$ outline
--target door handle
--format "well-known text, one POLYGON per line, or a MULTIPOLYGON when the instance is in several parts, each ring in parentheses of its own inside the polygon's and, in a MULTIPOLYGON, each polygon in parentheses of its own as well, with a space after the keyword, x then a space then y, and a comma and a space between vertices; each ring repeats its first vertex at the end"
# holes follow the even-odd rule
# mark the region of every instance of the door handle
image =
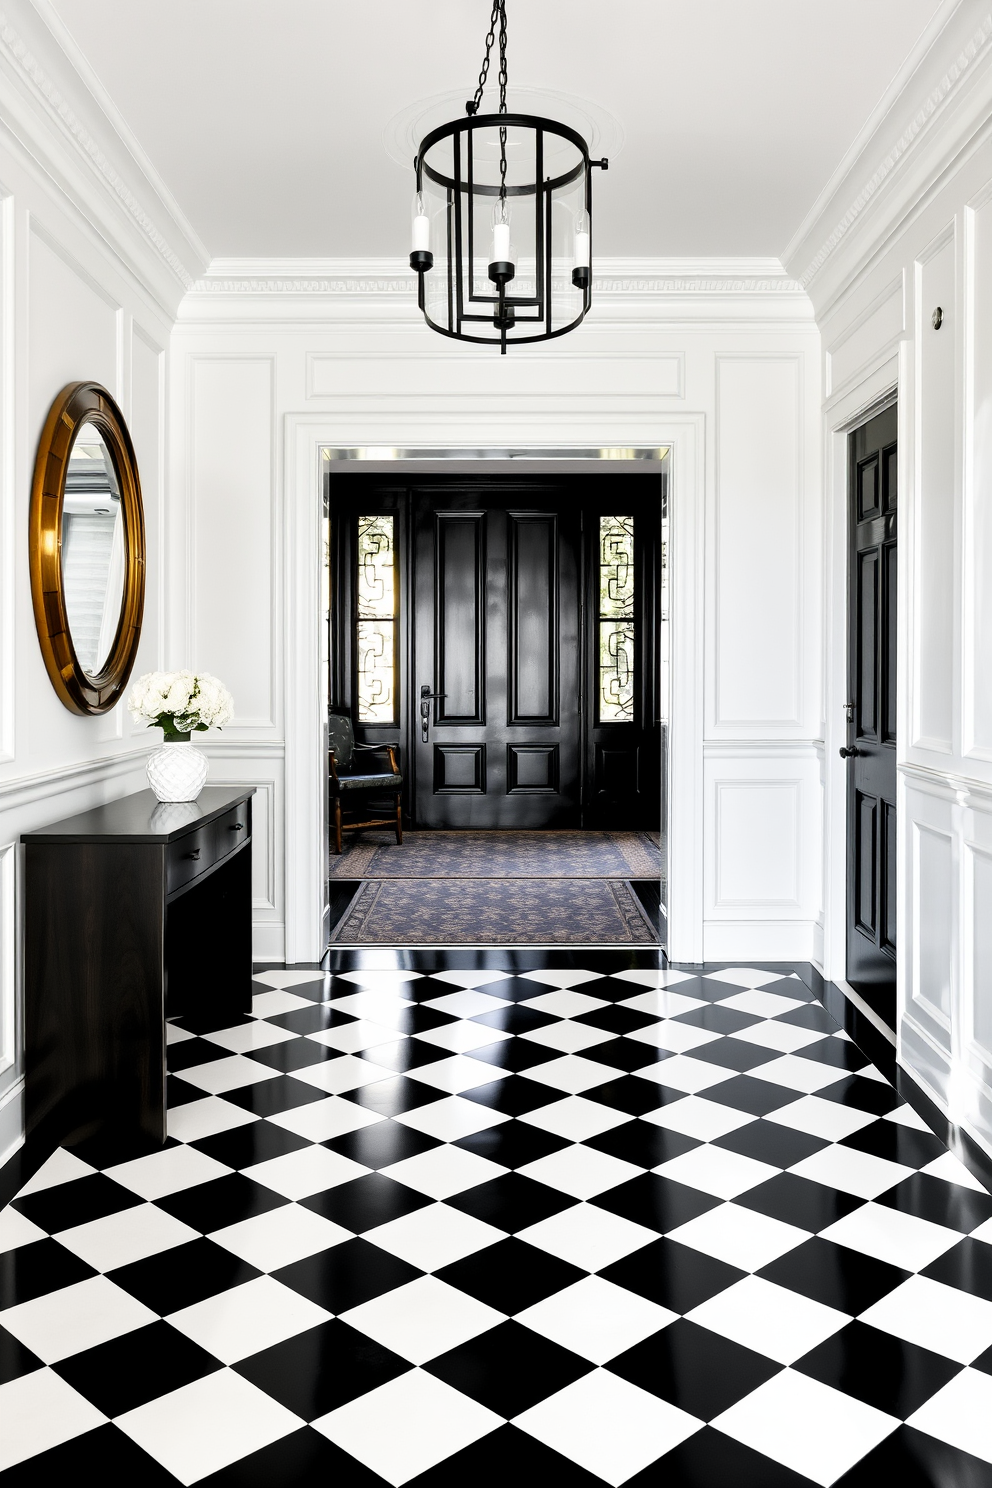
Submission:
POLYGON ((840 757, 844 759, 858 756, 862 753, 856 746, 846 746, 839 749, 840 757))
POLYGON ((420 695, 420 706, 422 737, 422 742, 427 743, 429 738, 430 711, 430 705, 433 700, 445 698, 448 694, 430 691, 430 684, 422 684, 420 695))

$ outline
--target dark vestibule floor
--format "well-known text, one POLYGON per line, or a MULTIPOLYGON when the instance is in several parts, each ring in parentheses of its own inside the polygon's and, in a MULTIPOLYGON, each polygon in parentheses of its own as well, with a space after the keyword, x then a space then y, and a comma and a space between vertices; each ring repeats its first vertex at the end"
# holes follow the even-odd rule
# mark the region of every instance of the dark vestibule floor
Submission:
POLYGON ((658 951, 493 951, 331 952, 329 967, 256 971, 254 1016, 218 1031, 186 1018, 170 1027, 170 1137, 166 1149, 123 1161, 98 1143, 53 1155, 0 1214, 0 1483, 37 1485, 80 1477, 111 1484, 352 1485, 494 1483, 775 1488, 896 1481, 906 1488, 981 1488, 992 1483, 992 1195, 926 1125, 884 1046, 841 1030, 810 987, 830 995, 804 967, 661 968, 658 951))

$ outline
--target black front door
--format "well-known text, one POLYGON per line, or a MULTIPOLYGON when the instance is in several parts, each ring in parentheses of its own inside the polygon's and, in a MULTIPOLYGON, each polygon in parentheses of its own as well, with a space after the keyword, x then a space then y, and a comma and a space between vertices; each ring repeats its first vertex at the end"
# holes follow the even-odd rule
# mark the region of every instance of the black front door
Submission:
POLYGON ((841 751, 847 760, 847 979, 891 1029, 895 1027, 896 927, 896 813, 897 411, 894 405, 852 433, 849 439, 849 721, 847 746, 841 751))
POLYGON ((415 760, 417 826, 429 828, 513 828, 578 827, 580 809, 580 606, 579 597, 580 509, 574 495, 561 487, 475 481, 463 484, 420 485, 413 490, 414 645, 410 694, 415 760))

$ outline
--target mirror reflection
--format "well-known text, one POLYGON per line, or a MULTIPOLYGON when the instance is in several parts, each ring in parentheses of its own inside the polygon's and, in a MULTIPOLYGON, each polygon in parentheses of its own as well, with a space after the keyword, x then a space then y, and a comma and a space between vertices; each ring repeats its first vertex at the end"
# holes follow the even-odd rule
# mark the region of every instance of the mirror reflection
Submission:
POLYGON ((91 677, 99 674, 112 650, 122 611, 125 574, 124 527, 119 486, 110 452, 97 426, 87 421, 80 426, 70 451, 62 512, 61 557, 66 611, 71 640, 81 668, 91 677))

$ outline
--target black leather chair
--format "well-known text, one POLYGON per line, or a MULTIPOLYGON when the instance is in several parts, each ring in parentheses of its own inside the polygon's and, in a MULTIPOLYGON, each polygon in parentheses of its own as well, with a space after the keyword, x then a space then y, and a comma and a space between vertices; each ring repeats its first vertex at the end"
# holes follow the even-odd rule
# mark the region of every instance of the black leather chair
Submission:
POLYGON ((355 743, 351 717, 342 713, 330 713, 328 724, 329 764, 329 795, 333 816, 336 853, 342 853, 342 832, 375 827, 394 827, 397 845, 402 843, 402 776, 397 766, 395 746, 355 743), (381 796, 392 793, 395 805, 394 814, 377 816, 364 806, 369 796, 381 796), (373 755, 388 756, 389 769, 371 770, 373 755), (343 820, 343 810, 358 812, 358 819, 343 820))

